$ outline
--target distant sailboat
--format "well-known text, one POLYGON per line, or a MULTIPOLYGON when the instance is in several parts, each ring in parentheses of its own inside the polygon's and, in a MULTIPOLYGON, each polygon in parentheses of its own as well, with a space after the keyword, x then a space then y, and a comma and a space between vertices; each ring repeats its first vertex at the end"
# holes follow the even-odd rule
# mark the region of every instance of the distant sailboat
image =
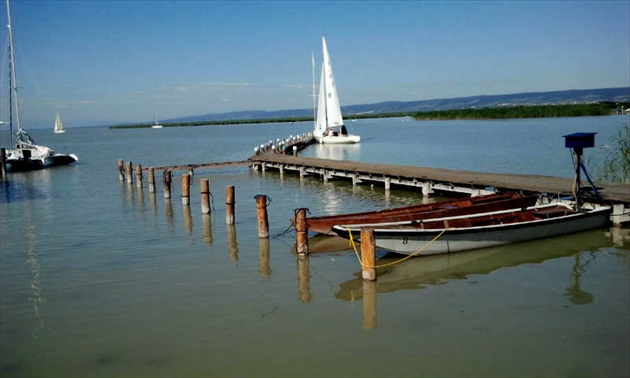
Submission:
POLYGON ((348 134, 344 125, 330 59, 328 52, 325 37, 322 38, 323 59, 315 124, 313 135, 318 143, 330 143, 339 144, 358 143, 361 139, 359 135, 348 134))
POLYGON ((62 120, 59 114, 57 112, 54 127, 54 133, 58 133, 57 134, 61 133, 65 133, 65 130, 63 125, 62 120))
POLYGON ((158 129, 163 128, 163 125, 159 124, 159 123, 156 119, 155 113, 154 115, 154 121, 152 126, 151 127, 155 129, 158 129))

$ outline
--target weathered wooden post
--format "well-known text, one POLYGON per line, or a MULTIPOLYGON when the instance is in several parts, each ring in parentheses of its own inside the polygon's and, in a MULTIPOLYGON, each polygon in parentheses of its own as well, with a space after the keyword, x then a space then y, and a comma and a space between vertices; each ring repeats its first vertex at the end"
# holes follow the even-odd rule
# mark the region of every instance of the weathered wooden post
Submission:
POLYGON ((295 219, 296 240, 297 254, 309 254, 308 235, 308 228, 306 216, 308 209, 306 208, 299 208, 294 211, 295 219))
POLYGON ((155 171, 153 167, 149 167, 148 170, 148 179, 149 193, 155 193, 155 175, 154 171, 155 171))
POLYGON ((128 185, 132 185, 133 181, 133 178, 132 174, 133 170, 133 166, 132 162, 127 162, 126 165, 125 174, 125 178, 127 182, 128 185))
POLYGON ((201 206, 202 214, 208 214, 211 212, 210 207, 210 196, 209 183, 209 179, 205 178, 200 180, 201 202, 201 206))
POLYGON ((135 169, 136 185, 138 188, 142 188, 143 186, 142 172, 142 168, 141 164, 138 164, 135 169))
POLYGON ((163 171, 163 182, 164 198, 166 199, 170 199, 171 197, 171 185, 172 179, 171 170, 167 169, 163 171))
POLYGON ((190 175, 186 174, 182 174, 182 192, 181 196, 183 205, 189 205, 190 203, 190 175))
POLYGON ((267 196, 263 194, 255 195, 255 197, 257 208, 258 230, 258 234, 259 238, 269 238, 269 229, 267 209, 267 196))
POLYGON ((372 281, 376 280, 375 247, 375 243, 374 232, 373 228, 365 227, 361 229, 361 244, 362 276, 364 280, 372 281))
POLYGON ((7 178, 6 158, 6 149, 1 147, 0 152, 0 172, 2 180, 6 180, 7 178))
POLYGON ((124 168, 124 161, 121 159, 120 158, 117 162, 118 169, 119 173, 119 180, 121 181, 125 181, 124 168))
POLYGON ((232 185, 228 185, 226 188, 226 224, 235 224, 235 217, 234 213, 235 207, 235 187, 232 185))

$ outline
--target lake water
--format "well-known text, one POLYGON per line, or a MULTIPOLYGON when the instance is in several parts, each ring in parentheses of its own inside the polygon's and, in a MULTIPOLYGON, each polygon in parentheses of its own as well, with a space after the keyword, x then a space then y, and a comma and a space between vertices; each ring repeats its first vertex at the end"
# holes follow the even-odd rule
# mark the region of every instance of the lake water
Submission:
MULTIPOLYGON (((395 377, 522 376, 605 377, 630 375, 630 240, 627 229, 609 228, 574 235, 451 255, 416 258, 379 270, 376 283, 362 282, 357 258, 347 244, 319 238, 310 239, 312 250, 327 250, 300 261, 294 253, 294 234, 289 222, 295 208, 307 207, 313 215, 364 210, 422 202, 421 194, 342 182, 250 171, 246 166, 195 171, 190 207, 180 204, 181 171, 175 174, 172 200, 164 200, 160 184, 155 194, 118 181, 117 159, 149 166, 243 160, 261 143, 310 131, 311 123, 297 123, 119 130, 67 127, 67 133, 55 136, 51 130, 29 130, 36 140, 59 151, 76 153, 81 160, 75 165, 33 172, 11 174, 0 190, 0 376, 5 377, 71 377, 308 376, 395 377), (255 195, 269 195, 270 239, 258 240, 255 195), (236 186, 236 225, 225 225, 225 186, 236 186), (212 215, 200 214, 199 178, 210 178, 212 215)), ((364 138, 358 146, 310 146, 302 155, 384 163, 492 172, 573 176, 572 161, 561 136, 576 132, 596 132, 596 147, 585 152, 594 177, 606 149, 628 116, 494 121, 413 121, 406 118, 351 121, 348 128, 364 138)), ((379 263, 393 262, 397 257, 380 253, 379 263)))

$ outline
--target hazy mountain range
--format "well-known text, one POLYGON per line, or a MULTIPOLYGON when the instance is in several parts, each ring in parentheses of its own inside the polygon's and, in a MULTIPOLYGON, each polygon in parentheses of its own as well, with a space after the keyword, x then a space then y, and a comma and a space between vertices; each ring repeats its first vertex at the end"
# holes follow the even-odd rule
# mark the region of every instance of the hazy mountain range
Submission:
MULTIPOLYGON (((542 92, 535 92, 499 95, 488 95, 416 101, 391 101, 367 104, 342 106, 342 113, 346 116, 353 114, 370 114, 418 112, 439 110, 527 105, 596 103, 601 102, 630 102, 630 87, 622 87, 620 88, 612 88, 542 92)), ((292 109, 272 111, 255 110, 213 114, 209 114, 181 117, 162 121, 166 123, 232 120, 269 119, 313 116, 313 109, 292 109)))

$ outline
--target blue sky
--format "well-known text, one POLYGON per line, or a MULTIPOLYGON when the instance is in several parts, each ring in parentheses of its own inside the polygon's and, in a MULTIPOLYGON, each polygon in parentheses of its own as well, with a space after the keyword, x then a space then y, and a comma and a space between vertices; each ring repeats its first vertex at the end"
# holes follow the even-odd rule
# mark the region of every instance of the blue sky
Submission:
MULTIPOLYGON (((274 110, 312 107, 311 52, 319 65, 321 58, 321 36, 326 35, 342 106, 394 100, 405 101, 511 93, 630 86, 630 1, 346 1, 120 1, 12 0, 10 4, 18 67, 22 123, 27 128, 51 127, 55 112, 60 112, 67 127, 150 121, 156 112, 158 119, 246 110, 274 110)), ((5 120, 8 88, 6 57, 6 4, 2 1, 1 10, 3 53, 1 119, 5 120)))

